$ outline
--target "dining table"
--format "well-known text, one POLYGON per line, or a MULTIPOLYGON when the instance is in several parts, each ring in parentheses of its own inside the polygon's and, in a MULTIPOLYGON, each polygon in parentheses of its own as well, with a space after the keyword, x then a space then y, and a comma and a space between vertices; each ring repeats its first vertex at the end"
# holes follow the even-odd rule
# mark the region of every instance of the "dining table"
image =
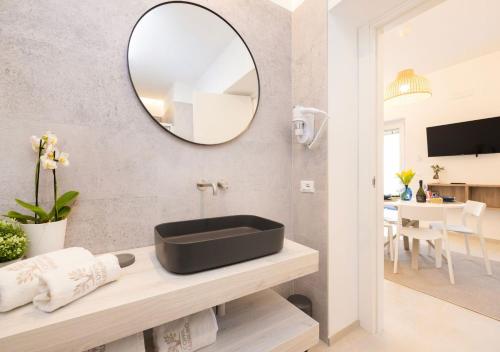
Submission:
MULTIPOLYGON (((447 209, 461 209, 465 207, 465 203, 456 201, 450 202, 435 203, 427 201, 428 202, 416 202, 415 200, 409 201, 404 201, 400 199, 393 199, 384 200, 384 221, 389 224, 397 226, 398 222, 398 215, 397 210, 399 205, 403 204, 418 207, 439 207, 445 209, 445 214, 447 209)), ((418 258, 420 254, 420 240, 415 238, 412 239, 411 254, 411 268, 418 271, 418 258)), ((403 222, 403 226, 419 226, 418 221, 407 219, 403 222)), ((410 250, 409 241, 408 236, 403 236, 404 244, 404 250, 410 250)), ((434 243, 427 241, 430 246, 434 248, 434 243)), ((397 234, 395 238, 399 238, 399 234, 397 234)))

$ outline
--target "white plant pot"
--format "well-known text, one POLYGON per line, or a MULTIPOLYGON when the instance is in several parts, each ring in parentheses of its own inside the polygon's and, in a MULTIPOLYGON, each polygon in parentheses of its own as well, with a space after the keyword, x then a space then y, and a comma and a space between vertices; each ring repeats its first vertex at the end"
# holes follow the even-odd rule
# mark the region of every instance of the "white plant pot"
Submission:
POLYGON ((28 245, 28 249, 26 253, 27 258, 61 249, 64 249, 64 244, 66 231, 67 219, 66 219, 55 222, 40 224, 20 224, 25 232, 29 242, 28 245))
POLYGON ((23 259, 24 256, 21 257, 13 260, 12 260, 5 262, 0 262, 0 268, 14 263, 19 261, 23 259))

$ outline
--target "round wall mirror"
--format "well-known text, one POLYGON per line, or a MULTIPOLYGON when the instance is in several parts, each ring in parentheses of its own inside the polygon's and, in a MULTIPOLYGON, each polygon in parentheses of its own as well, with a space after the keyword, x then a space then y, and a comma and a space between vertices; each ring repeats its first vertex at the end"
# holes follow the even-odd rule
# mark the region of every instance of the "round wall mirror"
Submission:
POLYGON ((206 145, 220 144, 234 139, 248 128, 256 112, 259 100, 259 77, 254 60, 244 41, 230 24, 214 12, 200 5, 179 1, 174 1, 157 5, 145 13, 136 24, 130 37, 128 49, 129 74, 136 93, 142 104, 152 118, 166 130, 178 137, 190 142, 206 145))

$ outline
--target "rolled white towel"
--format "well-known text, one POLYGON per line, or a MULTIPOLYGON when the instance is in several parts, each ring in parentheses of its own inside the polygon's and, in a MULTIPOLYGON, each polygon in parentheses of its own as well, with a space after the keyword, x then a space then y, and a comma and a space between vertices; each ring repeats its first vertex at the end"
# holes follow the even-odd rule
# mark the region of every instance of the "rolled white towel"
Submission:
POLYGON ((142 332, 135 334, 122 339, 99 346, 91 349, 85 352, 145 352, 145 348, 144 337, 142 332))
POLYGON ((93 291, 99 287, 113 281, 119 278, 121 269, 116 256, 111 254, 106 254, 91 259, 91 260, 81 264, 66 267, 42 273, 39 276, 39 282, 38 293, 33 299, 33 304, 39 309, 47 312, 51 312, 93 291))
POLYGON ((174 351, 178 352, 191 351, 195 351, 211 344, 215 342, 218 329, 216 318, 212 309, 208 309, 183 318, 170 322, 157 327, 153 328, 153 335, 155 347, 157 352, 169 352, 174 351))
POLYGON ((5 312, 31 302, 36 294, 38 286, 38 274, 52 270, 92 260, 93 256, 88 250, 78 247, 73 247, 52 252, 37 256, 11 264, 0 269, 0 312, 5 312))

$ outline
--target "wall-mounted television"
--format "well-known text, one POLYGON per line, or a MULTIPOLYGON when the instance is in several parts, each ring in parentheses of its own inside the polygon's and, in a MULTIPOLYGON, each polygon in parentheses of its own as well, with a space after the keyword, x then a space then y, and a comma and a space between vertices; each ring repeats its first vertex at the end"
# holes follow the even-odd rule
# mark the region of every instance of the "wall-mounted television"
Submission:
POLYGON ((461 155, 473 155, 495 153, 500 153, 500 117, 494 117, 483 119, 463 122, 437 126, 427 127, 427 148, 429 157, 461 155))

